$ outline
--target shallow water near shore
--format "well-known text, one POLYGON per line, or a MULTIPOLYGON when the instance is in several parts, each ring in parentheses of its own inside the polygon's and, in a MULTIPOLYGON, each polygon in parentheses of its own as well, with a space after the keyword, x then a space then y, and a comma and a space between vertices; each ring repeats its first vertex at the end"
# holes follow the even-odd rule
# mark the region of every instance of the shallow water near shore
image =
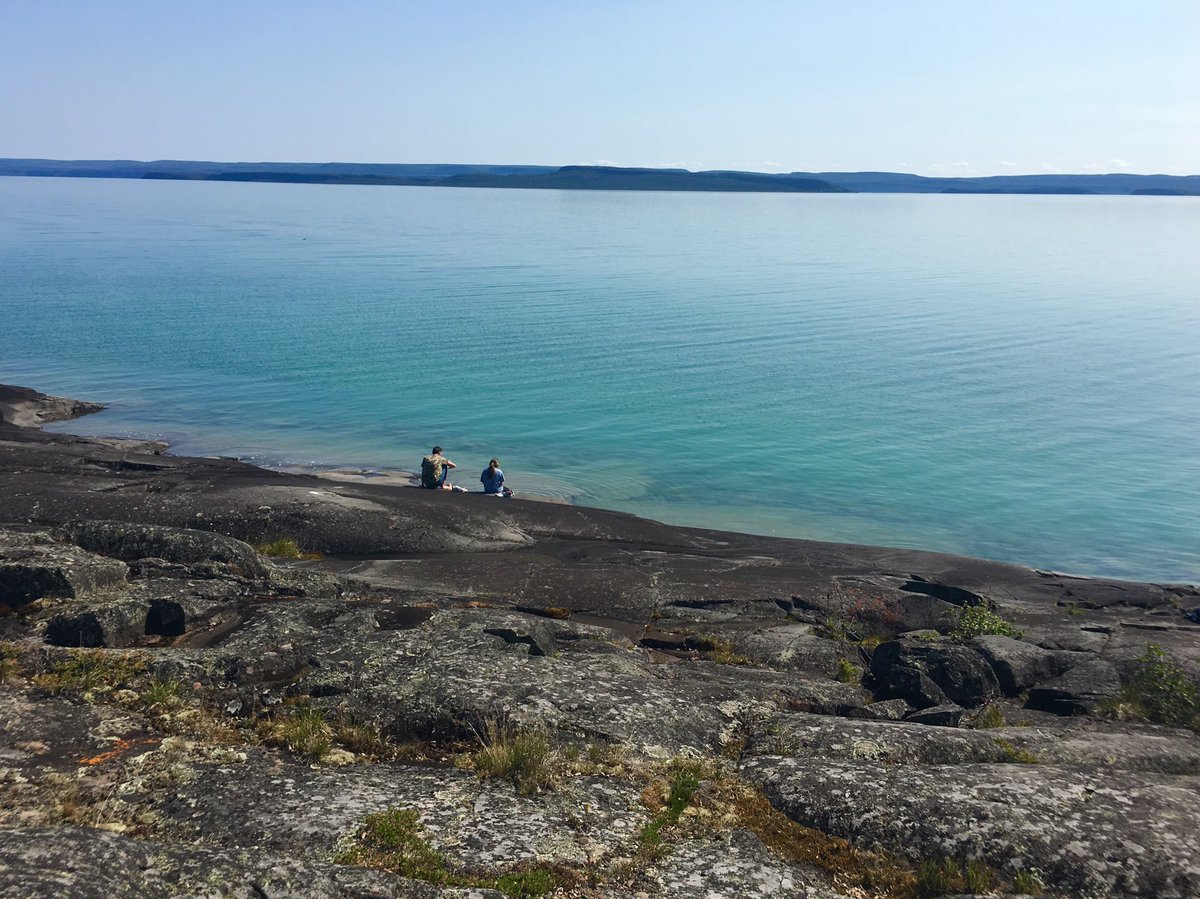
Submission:
POLYGON ((412 468, 435 441, 445 446, 472 490, 489 456, 498 455, 514 487, 678 523, 760 533, 940 550, 1073 571, 1139 579, 1200 581, 1200 259, 1200 203, 1193 198, 613 193, 0 178, 0 381, 111 404, 104 413, 60 427, 75 432, 163 437, 179 452, 237 456, 276 465, 412 468))

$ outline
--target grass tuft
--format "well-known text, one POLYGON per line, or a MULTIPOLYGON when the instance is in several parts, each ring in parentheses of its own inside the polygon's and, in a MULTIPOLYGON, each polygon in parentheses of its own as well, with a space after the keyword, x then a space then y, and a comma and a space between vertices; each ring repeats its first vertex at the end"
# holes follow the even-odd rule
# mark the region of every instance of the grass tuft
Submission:
POLYGON ((481 778, 498 777, 509 778, 519 795, 530 795, 556 786, 558 755, 551 743, 547 732, 541 727, 518 729, 495 720, 485 722, 484 734, 479 735, 483 746, 471 755, 471 766, 481 778))
POLYGON ((676 825, 701 784, 701 768, 696 762, 678 761, 672 764, 671 777, 667 794, 661 809, 642 829, 638 836, 638 849, 653 859, 660 854, 663 841, 663 830, 676 825))
POLYGON ((311 759, 318 760, 329 752, 333 745, 334 731, 327 721, 323 711, 312 708, 300 708, 294 713, 281 718, 277 718, 267 723, 262 734, 264 741, 271 745, 284 746, 293 752, 311 759))
POLYGON ((1015 874, 1013 878, 1013 892, 1018 895, 1039 896, 1043 895, 1044 891, 1044 885, 1039 877, 1035 874, 1029 872, 1021 871, 1015 874))
POLYGON ((930 861, 922 862, 918 867, 915 894, 919 899, 926 899, 963 893, 970 894, 985 894, 993 892, 993 886, 997 880, 996 872, 984 862, 977 860, 960 863, 954 859, 946 858, 939 862, 930 861))
POLYGON ((447 883, 451 876, 444 859, 426 840, 416 810, 395 808, 367 816, 355 839, 354 845, 335 856, 335 863, 380 868, 405 877, 435 884, 447 883))
POLYGON ((323 554, 316 552, 307 552, 301 549, 294 538, 280 538, 273 541, 255 544, 254 548, 262 555, 277 558, 283 558, 301 560, 318 560, 323 558, 323 554))
POLYGON ((182 701, 181 695, 183 684, 181 680, 177 679, 162 680, 158 678, 153 678, 142 692, 141 699, 147 708, 154 709, 169 709, 180 705, 182 701))
POLYGON ((748 666, 753 664, 751 659, 738 653, 730 641, 711 635, 703 635, 690 642, 699 651, 705 659, 719 664, 748 666))

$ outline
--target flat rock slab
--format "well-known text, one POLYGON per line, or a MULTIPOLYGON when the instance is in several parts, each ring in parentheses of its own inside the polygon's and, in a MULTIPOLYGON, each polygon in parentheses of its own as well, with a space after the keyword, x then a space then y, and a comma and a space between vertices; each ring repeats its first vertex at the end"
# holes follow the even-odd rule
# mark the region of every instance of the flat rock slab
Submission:
POLYGON ((1200 774, 1200 739, 1186 731, 1153 726, 1067 719, 1052 726, 1017 726, 982 729, 932 727, 908 722, 849 720, 817 715, 789 714, 767 719, 756 726, 744 750, 745 755, 781 755, 804 759, 828 759, 880 764, 889 768, 896 765, 938 765, 1015 762, 1055 764, 1095 771, 1106 768, 1164 774, 1200 774))
POLYGON ((1008 874, 1036 870, 1051 890, 1096 897, 1192 897, 1200 893, 1200 833, 1196 826, 1196 809, 1200 796, 1200 778, 1107 771, 1099 774, 1047 765, 1007 765, 903 766, 885 770, 872 763, 762 757, 745 761, 742 772, 762 786, 773 804, 799 823, 919 861, 945 858, 980 859, 1008 874))
POLYGON ((330 858, 341 841, 354 834, 368 815, 400 807, 417 811, 431 844, 461 865, 489 868, 525 861, 548 861, 582 865, 597 861, 631 840, 650 815, 639 803, 640 785, 606 778, 575 778, 557 791, 535 796, 517 796, 511 784, 502 780, 482 781, 471 772, 426 766, 360 764, 338 769, 317 769, 285 762, 259 750, 248 750, 242 762, 189 764, 186 755, 168 748, 142 758, 140 780, 146 786, 125 800, 155 810, 159 832, 180 840, 227 847, 253 845, 272 851, 330 858), (181 764, 186 772, 172 795, 157 795, 155 770, 178 771, 181 764))
POLYGON ((207 847, 176 847, 137 840, 101 831, 65 826, 0 831, 0 894, 9 899, 41 899, 45 897, 69 897, 73 899, 165 899, 382 899, 503 899, 502 894, 490 890, 442 889, 382 872, 322 862, 301 854, 283 855, 255 850, 217 850, 207 847))
MULTIPOLYGON (((651 756, 668 757, 683 751, 714 751, 730 741, 747 716, 790 705, 829 711, 863 705, 861 690, 846 684, 789 673, 705 662, 659 665, 610 630, 494 610, 442 610, 416 628, 385 633, 372 630, 372 622, 349 613, 322 628, 317 642, 307 648, 321 663, 294 682, 292 689, 330 697, 372 716, 392 735, 403 736, 406 729, 422 737, 461 736, 491 717, 507 715, 519 723, 536 723, 577 739, 619 743, 651 756), (563 649, 551 656, 535 654, 533 644, 514 636, 535 631, 563 649)), ((237 636, 262 650, 271 643, 242 634, 237 636)))
POLYGON ((649 871, 645 879, 654 885, 654 895, 663 899, 815 899, 846 899, 847 895, 832 889, 821 874, 784 862, 769 852, 756 836, 746 830, 734 830, 722 838, 685 842, 675 847, 667 859, 649 871))
MULTIPOLYGON (((121 739, 129 740, 145 735, 144 722, 140 717, 112 707, 79 703, 56 697, 41 696, 7 683, 0 687, 0 763, 19 768, 44 767, 73 770, 85 759, 110 750, 121 739)), ((0 810, 0 823, 3 823, 3 810, 0 810)))

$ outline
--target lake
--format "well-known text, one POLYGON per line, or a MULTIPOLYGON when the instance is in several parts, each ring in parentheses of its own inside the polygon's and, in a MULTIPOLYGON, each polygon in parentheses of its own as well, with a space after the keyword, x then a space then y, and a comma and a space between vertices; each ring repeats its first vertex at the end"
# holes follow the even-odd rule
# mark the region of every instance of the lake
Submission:
POLYGON ((435 442, 460 464, 460 482, 475 490, 489 456, 499 457, 512 487, 676 523, 777 535, 940 550, 1086 574, 1200 582, 1200 200, 1168 197, 642 193, 0 178, 0 381, 112 404, 103 414, 64 426, 74 432, 161 437, 182 453, 237 455, 260 464, 413 468, 435 442))

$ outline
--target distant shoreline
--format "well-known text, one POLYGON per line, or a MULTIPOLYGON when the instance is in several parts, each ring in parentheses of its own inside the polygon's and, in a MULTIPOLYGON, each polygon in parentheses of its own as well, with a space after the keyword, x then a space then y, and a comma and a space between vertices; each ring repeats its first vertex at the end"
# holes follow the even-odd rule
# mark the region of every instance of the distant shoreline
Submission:
POLYGON ((65 160, 0 158, 0 176, 213 181, 270 183, 564 190, 602 190, 747 193, 906 193, 1046 195, 1200 196, 1200 175, 1128 174, 1037 174, 939 178, 889 172, 809 172, 771 173, 719 170, 694 172, 682 169, 632 168, 609 166, 562 166, 328 163, 94 160, 65 160))

